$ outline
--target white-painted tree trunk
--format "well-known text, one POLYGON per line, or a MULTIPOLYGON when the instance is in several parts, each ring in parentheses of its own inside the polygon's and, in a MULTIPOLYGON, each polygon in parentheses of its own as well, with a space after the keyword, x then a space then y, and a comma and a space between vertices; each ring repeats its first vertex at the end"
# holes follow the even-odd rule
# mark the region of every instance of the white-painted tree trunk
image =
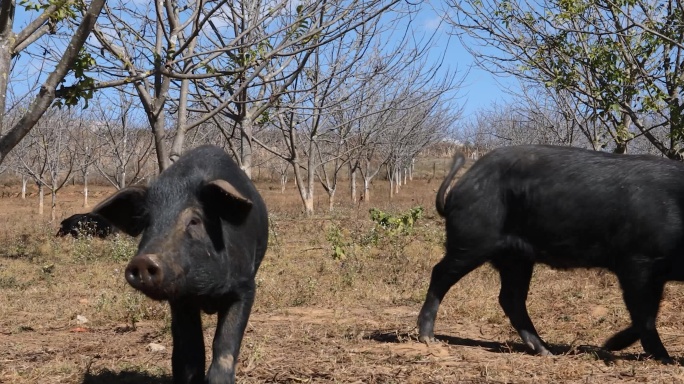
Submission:
POLYGON ((44 211, 44 188, 41 182, 38 185, 39 199, 38 215, 43 215, 44 211))
POLYGON ((27 188, 28 178, 24 175, 22 175, 22 185, 21 194, 21 198, 25 200, 26 196, 26 192, 27 188))

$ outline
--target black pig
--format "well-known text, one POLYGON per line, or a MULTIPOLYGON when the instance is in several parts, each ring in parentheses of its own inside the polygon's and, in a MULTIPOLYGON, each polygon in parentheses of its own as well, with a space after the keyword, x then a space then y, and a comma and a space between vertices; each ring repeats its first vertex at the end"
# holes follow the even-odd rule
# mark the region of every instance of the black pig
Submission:
POLYGON ((551 354, 533 326, 525 305, 534 264, 543 263, 555 268, 604 268, 616 274, 623 292, 623 297, 631 318, 631 325, 608 339, 603 348, 610 350, 621 350, 640 340, 645 352, 665 363, 672 362, 656 330, 656 320, 665 282, 684 280, 684 163, 645 155, 622 155, 565 147, 527 145, 495 149, 477 161, 445 196, 454 176, 463 163, 463 155, 457 155, 452 169, 437 192, 436 209, 446 220, 446 255, 434 266, 427 295, 418 318, 419 340, 427 342, 434 338, 434 323, 439 305, 448 290, 466 274, 488 261, 499 271, 501 283, 499 303, 524 342, 534 352, 544 355, 551 354))
POLYGON ((112 224, 99 215, 91 213, 87 213, 83 214, 75 214, 61 221, 60 228, 55 236, 62 237, 69 235, 75 238, 82 236, 90 236, 102 238, 105 238, 116 231, 112 224))
POLYGON ((131 187, 123 189, 96 206, 93 211, 105 217, 122 230, 133 236, 142 235, 137 253, 130 261, 125 271, 125 276, 130 285, 156 300, 167 300, 170 305, 172 320, 171 328, 173 340, 172 368, 174 383, 205 383, 205 354, 200 311, 219 314, 212 349, 212 361, 206 376, 206 383, 233 383, 235 379, 235 367, 243 335, 255 296, 255 274, 266 251, 268 238, 268 220, 266 208, 259 194, 247 176, 223 150, 214 146, 201 146, 186 153, 167 169, 148 187, 131 187))

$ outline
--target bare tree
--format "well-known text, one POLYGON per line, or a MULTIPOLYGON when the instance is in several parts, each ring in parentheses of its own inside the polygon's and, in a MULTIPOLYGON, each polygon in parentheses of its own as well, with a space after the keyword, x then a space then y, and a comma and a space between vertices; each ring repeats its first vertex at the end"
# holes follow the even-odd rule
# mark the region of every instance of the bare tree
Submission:
MULTIPOLYGON (((81 50, 97 19, 106 0, 92 0, 87 8, 76 2, 64 1, 54 1, 41 5, 27 5, 41 14, 17 33, 14 32, 14 21, 16 4, 14 0, 3 0, 0 4, 0 164, 7 155, 28 133, 57 98, 61 98, 63 104, 74 105, 83 94, 83 86, 90 83, 88 78, 82 74, 91 64, 90 57, 81 50), (36 95, 32 99, 20 118, 8 129, 4 117, 8 108, 7 101, 8 85, 15 79, 12 61, 17 60, 20 53, 25 52, 30 54, 32 49, 45 51, 46 45, 36 43, 42 38, 50 39, 47 34, 55 34, 60 26, 65 27, 59 31, 69 33, 72 37, 64 47, 64 51, 57 54, 54 64, 46 63, 44 71, 47 75, 43 80, 36 95), (76 83, 71 86, 60 85, 70 72, 76 77, 76 83), (77 26, 75 30, 66 32, 72 24, 67 23, 72 21, 77 26)), ((21 68, 15 65, 14 69, 21 68)))
POLYGON ((121 189, 130 184, 137 184, 149 176, 151 171, 145 168, 153 151, 153 138, 151 133, 145 129, 139 120, 140 116, 136 111, 134 99, 122 92, 118 92, 112 98, 103 97, 95 103, 93 117, 95 132, 99 137, 101 144, 99 155, 95 160, 94 164, 101 176, 117 189, 121 189), (115 108, 109 108, 113 104, 115 108))
POLYGON ((79 172, 83 183, 83 207, 89 207, 89 178, 91 170, 100 157, 100 151, 103 143, 96 131, 98 126, 97 122, 88 117, 81 116, 79 124, 70 127, 69 132, 69 138, 72 154, 75 160, 75 171, 79 172))
POLYGON ((423 146, 438 138, 432 128, 448 129, 447 125, 436 125, 431 127, 422 123, 435 111, 445 107, 454 118, 460 115, 461 109, 445 96, 448 91, 458 88, 462 82, 455 80, 454 74, 436 78, 437 69, 428 65, 420 60, 413 60, 409 66, 404 69, 404 76, 398 81, 394 72, 387 72, 386 76, 378 77, 365 81, 365 88, 351 99, 351 103, 364 110, 358 114, 350 139, 357 147, 351 154, 350 164, 351 170, 360 172, 363 183, 363 202, 370 202, 370 183, 382 169, 386 169, 392 186, 396 188, 394 183, 399 177, 398 172, 411 162, 411 159, 423 146))
POLYGON ((254 125, 281 98, 304 67, 312 51, 349 35, 371 33, 374 24, 385 11, 403 3, 398 0, 364 0, 293 3, 288 1, 264 2, 254 0, 205 2, 199 1, 185 3, 181 6, 174 0, 165 0, 152 3, 109 2, 104 11, 104 21, 94 30, 98 41, 88 50, 100 65, 95 89, 131 84, 140 100, 155 137, 155 145, 160 171, 181 154, 187 131, 221 115, 234 121, 241 138, 239 161, 247 173, 251 174, 251 140, 254 125), (165 133, 172 128, 174 132, 170 149, 165 146, 165 133), (177 117, 173 125, 165 119, 167 111, 177 117))
MULTIPOLYGON (((281 193, 285 192, 287 183, 290 178, 290 172, 292 172, 292 164, 281 156, 274 154, 270 151, 258 146, 257 150, 265 153, 261 156, 265 158, 264 163, 273 178, 278 180, 280 184, 281 193)), ((262 130, 255 136, 258 137, 258 142, 280 154, 284 154, 288 153, 285 141, 282 138, 282 132, 276 129, 273 124, 265 124, 262 130)))
POLYGON ((414 159, 424 148, 443 139, 453 124, 460 116, 460 110, 451 110, 451 104, 445 99, 440 97, 442 93, 425 93, 418 98, 424 101, 409 108, 394 109, 394 113, 398 116, 392 120, 398 123, 390 126, 385 136, 387 140, 381 145, 380 149, 386 159, 385 166, 389 183, 389 197, 392 198, 394 194, 399 192, 403 174, 404 180, 408 177, 408 170, 412 165, 414 159))
POLYGON ((51 192, 51 221, 56 220, 57 193, 70 179, 74 170, 75 158, 73 150, 69 146, 69 130, 75 125, 81 124, 83 122, 69 111, 65 111, 53 109, 41 119, 33 130, 28 134, 28 152, 25 157, 20 158, 25 171, 37 183, 39 194, 39 203, 38 212, 41 216, 44 212, 44 191, 46 187, 51 192))
POLYGON ((538 144, 578 146, 600 150, 604 149, 597 142, 596 137, 606 131, 592 119, 580 120, 580 114, 568 113, 567 109, 561 108, 554 101, 544 97, 537 97, 531 93, 525 93, 526 97, 515 99, 505 104, 494 104, 477 112, 473 120, 465 123, 465 127, 461 130, 460 139, 484 152, 500 146, 528 144, 538 144))
MULTIPOLYGON (((255 142, 275 155, 287 161, 292 165, 294 176, 306 213, 312 215, 316 180, 320 181, 328 194, 329 207, 333 207, 338 173, 349 160, 346 140, 351 138, 351 121, 362 119, 362 113, 354 114, 353 100, 375 78, 385 78, 389 82, 389 74, 396 76, 420 57, 421 53, 407 48, 403 42, 398 43, 396 50, 388 49, 384 51, 369 40, 374 35, 360 34, 339 40, 325 46, 321 46, 312 51, 304 51, 298 57, 295 65, 303 69, 276 106, 269 114, 266 122, 281 131, 284 147, 278 147, 255 138, 255 142), (363 56, 371 47, 374 53, 369 57, 363 56)), ((382 93, 381 88, 376 88, 371 92, 382 93)), ((369 101, 365 100, 360 105, 367 105, 369 101)))

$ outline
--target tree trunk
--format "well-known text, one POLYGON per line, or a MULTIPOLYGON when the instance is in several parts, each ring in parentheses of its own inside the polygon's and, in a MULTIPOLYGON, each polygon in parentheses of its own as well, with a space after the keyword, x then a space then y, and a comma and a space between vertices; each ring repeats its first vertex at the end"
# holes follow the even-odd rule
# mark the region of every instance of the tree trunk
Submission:
POLYGON ((175 162, 181 156, 185 140, 187 120, 187 106, 188 96, 189 80, 183 79, 181 82, 178 114, 176 126, 176 135, 173 141, 169 158, 171 163, 175 162))
POLYGON ((15 40, 15 36, 13 29, 15 10, 15 1, 2 1, 0 8, 0 19, 3 23, 0 27, 0 116, 0 136, 4 133, 4 118, 6 107, 6 101, 7 87, 11 77, 10 75, 12 60, 13 47, 15 40))
POLYGON ((305 213, 308 217, 313 215, 314 213, 314 199, 312 194, 307 194, 307 195, 303 197, 304 201, 305 209, 305 213))
POLYGON ((328 191, 329 201, 329 210, 331 213, 334 209, 334 201, 336 189, 331 189, 328 191))
POLYGON ((315 186, 314 179, 315 179, 312 166, 312 157, 310 157, 308 161, 309 169, 307 170, 306 193, 305 205, 306 211, 306 216, 312 216, 314 213, 314 190, 315 186))
POLYGON ((391 174, 388 175, 389 189, 389 198, 390 200, 393 198, 394 194, 394 182, 393 178, 391 174))
POLYGON ((39 215, 43 215, 44 211, 44 188, 42 184, 43 183, 38 183, 39 201, 38 213, 39 215))
POLYGON ((168 156, 167 157, 167 152, 164 146, 164 137, 165 133, 164 126, 164 115, 162 110, 158 116, 153 117, 153 121, 152 128, 154 136, 155 146, 157 156, 157 160, 160 173, 164 171, 169 166, 170 160, 168 156))
POLYGON ((84 185, 83 189, 84 197, 83 203, 83 207, 88 207, 88 174, 86 173, 84 173, 83 178, 84 185))
POLYGON ((27 188, 28 178, 24 175, 22 175, 22 182, 21 197, 24 201, 26 197, 26 192, 27 188))
POLYGON ((286 189, 286 185, 288 180, 287 172, 281 174, 280 179, 281 189, 281 193, 284 193, 286 189))
POLYGON ((368 178, 364 177, 364 181, 363 186, 364 190, 363 195, 363 201, 366 203, 370 202, 371 199, 369 198, 371 197, 370 190, 370 181, 368 178))
POLYGON ((251 180, 252 177, 252 144, 251 140, 252 136, 252 122, 249 118, 245 118, 241 123, 241 166, 244 171, 251 180))
POLYGON ((123 160, 128 156, 128 132, 122 124, 123 129, 122 134, 123 132, 122 143, 122 151, 121 149, 122 154, 119 167, 120 167, 120 172, 119 189, 122 189, 126 187, 126 165, 123 160))
POLYGON ((291 163, 294 170, 295 183, 298 189, 301 198, 304 205, 305 211, 306 216, 311 216, 314 212, 314 195, 312 179, 310 176, 306 183, 303 180, 302 172, 300 170, 299 164, 295 158, 291 163))
POLYGON ((409 181, 413 181, 413 173, 415 166, 415 159, 414 157, 411 161, 411 165, 409 167, 409 173, 408 178, 409 176, 409 181))
POLYGON ((314 197, 313 188, 309 188, 309 186, 304 184, 304 183, 300 176, 295 178, 295 181, 298 187, 302 201, 304 205, 305 211, 306 216, 311 216, 314 212, 314 197))
POLYGON ((157 23, 156 38, 154 49, 154 94, 152 98, 147 89, 139 82, 135 84, 144 107, 154 136, 155 146, 159 171, 160 173, 167 169, 170 164, 168 153, 164 145, 164 138, 166 134, 165 125, 165 103, 169 95, 170 79, 162 74, 161 70, 165 64, 164 39, 163 27, 162 23, 157 23))
POLYGON ((394 180, 395 194, 398 194, 400 189, 401 183, 401 168, 397 167, 395 171, 394 172, 394 180))
POLYGON ((399 191, 399 187, 401 183, 401 173, 400 168, 390 167, 388 164, 387 169, 387 177, 389 184, 389 198, 392 199, 399 191))
POLYGON ((56 218, 56 189, 54 185, 53 188, 51 191, 51 222, 54 222, 56 218))
POLYGON ((356 179, 356 169, 354 169, 354 170, 350 172, 350 190, 351 200, 354 204, 355 203, 357 202, 357 198, 356 179))
POLYGON ((632 121, 628 113, 622 113, 622 122, 618 128, 617 137, 616 147, 613 153, 622 154, 626 154, 629 137, 629 129, 632 121))

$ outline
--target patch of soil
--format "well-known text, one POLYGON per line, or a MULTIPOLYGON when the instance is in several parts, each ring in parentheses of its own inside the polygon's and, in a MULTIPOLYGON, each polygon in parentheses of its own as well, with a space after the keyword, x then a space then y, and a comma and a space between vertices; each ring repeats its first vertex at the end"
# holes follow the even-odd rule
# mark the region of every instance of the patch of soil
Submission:
MULTIPOLYGON (((443 319, 438 328, 449 335, 438 336, 439 341, 428 345, 418 342, 415 326, 416 308, 402 306, 381 308, 329 308, 295 307, 278 310, 271 313, 254 312, 246 332, 237 375, 240 383, 317 383, 332 382, 355 383, 506 383, 571 382, 679 382, 684 379, 682 368, 664 366, 652 361, 639 361, 639 352, 611 355, 596 348, 568 348, 562 355, 551 357, 530 356, 518 342, 497 339, 501 333, 496 326, 482 326, 443 319)), ((171 338, 159 321, 137 323, 134 329, 121 325, 94 327, 46 326, 20 331, 5 328, 0 331, 0 383, 44 382, 43 374, 63 372, 50 383, 170 383, 171 338), (152 341, 166 347, 163 351, 151 352, 148 346, 152 341)), ((213 335, 213 328, 208 320, 205 332, 205 341, 209 346, 213 335)))

